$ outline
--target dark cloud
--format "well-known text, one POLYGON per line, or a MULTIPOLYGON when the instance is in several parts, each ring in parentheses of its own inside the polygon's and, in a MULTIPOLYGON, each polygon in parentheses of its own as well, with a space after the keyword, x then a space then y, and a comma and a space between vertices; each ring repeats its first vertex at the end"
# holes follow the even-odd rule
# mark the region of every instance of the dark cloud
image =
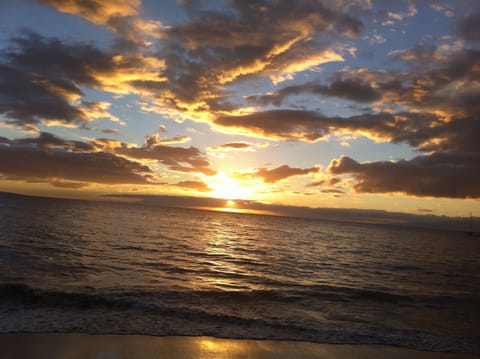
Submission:
POLYGON ((256 135, 268 138, 280 140, 300 140, 308 142, 313 142, 326 136, 329 132, 328 125, 323 121, 324 117, 308 111, 284 110, 267 111, 254 113, 241 116, 219 116, 214 120, 217 125, 229 128, 230 127, 256 135))
POLYGON ((201 192, 211 192, 212 190, 213 189, 209 188, 207 184, 201 181, 183 181, 176 183, 171 185, 171 186, 183 188, 188 189, 192 189, 201 192))
POLYGON ((107 134, 115 134, 119 132, 119 130, 110 128, 105 128, 107 129, 102 129, 101 132, 107 134))
POLYGON ((84 95, 77 85, 95 86, 97 82, 92 75, 92 71, 103 71, 112 66, 111 62, 105 54, 89 45, 66 45, 56 39, 47 39, 31 32, 24 32, 22 36, 12 39, 12 46, 0 54, 7 64, 0 64, 0 88, 5 89, 0 92, 0 112, 6 115, 8 123, 28 129, 35 129, 37 125, 45 121, 53 121, 66 125, 75 124, 84 125, 91 120, 85 111, 79 106, 71 105, 72 101, 84 95))
POLYGON ((255 149, 254 150, 255 145, 251 143, 245 142, 230 142, 232 143, 227 143, 211 147, 207 150, 212 151, 254 151, 255 149))
POLYGON ((191 138, 187 136, 176 136, 172 138, 168 139, 163 139, 157 134, 153 134, 146 137, 146 145, 149 147, 162 144, 163 145, 167 145, 187 142, 191 140, 191 138))
POLYGON ((9 48, 2 52, 2 56, 7 62, 11 66, 26 73, 33 72, 50 81, 65 92, 80 95, 82 94, 77 85, 82 85, 92 87, 98 86, 99 82, 95 77, 94 73, 110 73, 115 66, 112 55, 97 48, 91 44, 81 43, 76 43, 68 44, 56 38, 47 38, 30 31, 24 30, 20 35, 11 39, 9 48))
POLYGON ((323 180, 318 180, 320 181, 315 181, 310 183, 305 186, 307 187, 313 187, 322 186, 328 183, 327 181, 323 180))
POLYGON ((161 144, 167 145, 172 144, 183 143, 188 142, 192 139, 188 136, 180 135, 172 138, 162 139, 158 142, 161 144))
MULTIPOLYGON (((477 66, 480 61, 480 50, 466 49, 455 50, 452 46, 446 47, 432 45, 422 45, 409 50, 396 51, 392 54, 392 58, 403 61, 410 71, 402 74, 390 73, 402 81, 402 87, 382 99, 384 103, 402 105, 417 111, 441 111, 447 116, 465 117, 477 115, 480 109, 479 102, 472 99, 478 98, 479 92, 477 84, 480 79, 480 73, 477 66)), ((377 78, 375 73, 363 72, 359 76, 377 78)))
POLYGON ((192 147, 187 148, 179 147, 173 147, 162 145, 157 145, 150 147, 127 147, 123 146, 117 149, 116 153, 122 154, 133 158, 144 159, 152 159, 161 162, 162 164, 174 166, 180 163, 185 163, 189 164, 193 167, 205 167, 209 166, 209 162, 204 158, 199 149, 192 147))
POLYGON ((113 153, 135 159, 154 160, 166 166, 172 170, 181 172, 200 173, 211 176, 216 174, 217 172, 211 168, 211 164, 202 152, 197 147, 191 147, 187 148, 170 146, 162 144, 157 135, 147 136, 145 146, 138 146, 107 139, 94 139, 93 142, 97 148, 105 151, 109 151, 113 153))
POLYGON ((116 35, 116 40, 115 47, 124 51, 135 51, 143 47, 147 46, 146 37, 154 35, 155 31, 161 28, 160 24, 144 20, 138 17, 141 4, 141 0, 124 0, 114 1, 92 0, 31 0, 54 8, 61 12, 79 16, 97 25, 101 25, 106 27, 116 35))
POLYGON ((424 208, 419 208, 418 207, 417 212, 424 213, 434 213, 435 211, 435 210, 424 208))
POLYGON ((7 123, 32 131, 35 131, 38 124, 45 120, 58 121, 67 125, 71 123, 76 123, 85 124, 88 120, 84 113, 78 108, 69 104, 68 95, 77 93, 74 91, 70 92, 63 87, 63 93, 58 93, 57 88, 52 84, 36 75, 22 71, 0 64, 0 90, 0 109, 0 113, 5 115, 7 123))
POLYGON ((110 153, 100 152, 90 152, 89 144, 82 144, 76 141, 66 141, 48 134, 42 134, 38 138, 28 139, 19 139, 0 144, 0 174, 7 178, 19 180, 38 180, 47 181, 57 186, 81 187, 84 183, 121 184, 154 184, 150 168, 137 162, 128 160, 110 153), (82 184, 68 184, 69 181, 76 181, 82 184))
POLYGON ((331 194, 343 194, 346 192, 340 189, 325 189, 321 191, 322 193, 331 194))
POLYGON ((370 84, 364 83, 355 79, 344 79, 338 78, 328 85, 324 85, 314 82, 310 82, 299 85, 295 85, 287 86, 270 94, 253 96, 247 97, 247 100, 264 106, 271 104, 279 107, 287 96, 298 95, 308 93, 329 96, 333 96, 359 102, 371 102, 379 100, 382 98, 382 94, 381 89, 373 88, 370 84))
POLYGON ((377 140, 397 142, 404 141, 419 146, 425 141, 431 140, 428 136, 422 137, 422 132, 418 133, 419 130, 427 129, 440 122, 436 116, 427 114, 405 113, 394 114, 388 113, 369 113, 361 115, 348 117, 328 117, 312 111, 294 110, 273 110, 254 113, 242 116, 223 116, 216 119, 215 123, 220 126, 231 127, 248 132, 255 135, 281 140, 299 140, 307 142, 313 142, 326 137, 331 134, 343 134, 347 133, 360 134, 377 140))
POLYGON ((293 168, 287 165, 283 165, 274 169, 262 168, 258 168, 255 172, 239 173, 235 174, 235 177, 239 179, 262 179, 266 183, 274 183, 292 176, 305 175, 316 173, 318 173, 320 169, 318 167, 304 168, 306 169, 298 168, 293 168))
POLYGON ((23 145, 31 147, 38 147, 42 149, 60 149, 77 152, 82 151, 92 151, 96 148, 92 144, 83 142, 82 141, 66 140, 60 138, 52 134, 45 132, 40 132, 38 137, 32 138, 25 138, 17 139, 10 141, 10 144, 14 144, 23 145))
POLYGON ((427 152, 469 153, 480 153, 480 143, 478 139, 480 135, 480 122, 478 118, 455 118, 447 122, 430 122, 430 126, 426 120, 422 125, 416 127, 412 126, 401 135, 397 137, 397 141, 405 140, 411 145, 422 151, 427 152))
POLYGON ((303 0, 293 2, 283 0, 274 2, 266 1, 231 1, 232 9, 228 12, 209 11, 196 8, 188 8, 192 20, 166 30, 166 35, 192 48, 203 46, 218 46, 228 48, 246 45, 250 46, 267 47, 274 46, 283 40, 289 40, 298 36, 303 32, 311 34, 324 31, 333 33, 337 32, 354 36, 358 36, 363 26, 360 20, 332 8, 325 7, 322 3, 303 0))
POLYGON ((243 149, 250 148, 251 146, 251 144, 243 142, 235 142, 233 143, 228 143, 217 146, 215 146, 215 148, 228 149, 243 149))
POLYGON ((107 112, 110 103, 79 101, 84 95, 80 87, 99 89, 122 94, 137 91, 130 83, 136 80, 146 78, 153 83, 161 80, 159 72, 163 66, 161 61, 139 55, 119 55, 101 50, 90 44, 80 43, 67 44, 56 38, 46 38, 32 32, 24 31, 21 35, 11 39, 9 47, 0 52, 0 113, 5 115, 7 123, 29 130, 35 131, 39 124, 52 124, 88 128, 87 123, 98 118, 105 118, 117 122, 121 121, 107 112))
POLYGON ((342 182, 342 179, 334 177, 327 180, 323 179, 324 180, 315 181, 307 184, 306 187, 310 187, 327 186, 334 186, 342 182))
POLYGON ((213 176, 217 174, 218 172, 210 167, 193 167, 178 165, 172 165, 168 167, 168 168, 173 171, 188 173, 201 173, 207 176, 213 176))
POLYGON ((88 183, 80 182, 71 182, 57 181, 54 181, 50 182, 50 184, 55 187, 62 188, 75 189, 79 189, 84 188, 89 186, 89 184, 88 183))
POLYGON ((467 154, 455 153, 435 153, 430 155, 420 156, 410 160, 359 163, 348 157, 343 157, 338 160, 333 160, 329 167, 329 172, 338 175, 347 174, 353 176, 354 180, 353 188, 359 193, 401 193, 414 196, 423 197, 470 198, 480 198, 480 154, 476 153, 467 154))
POLYGON ((112 17, 117 16, 127 17, 137 14, 141 3, 140 0, 118 0, 114 2, 99 0, 29 0, 31 1, 47 5, 55 8, 59 11, 80 16, 93 23, 102 25, 108 22, 112 17))
POLYGON ((480 41, 480 12, 476 13, 470 14, 461 20, 458 26, 458 31, 461 36, 468 40, 480 41))

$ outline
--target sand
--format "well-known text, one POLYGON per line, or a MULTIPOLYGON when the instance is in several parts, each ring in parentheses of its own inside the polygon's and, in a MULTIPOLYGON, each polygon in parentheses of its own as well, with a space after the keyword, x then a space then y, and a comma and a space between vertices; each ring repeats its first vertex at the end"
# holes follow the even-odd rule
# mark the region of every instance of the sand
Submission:
POLYGON ((134 335, 98 335, 76 334, 0 334, 0 358, 5 359, 134 359, 176 358, 180 359, 193 358, 197 359, 232 358, 255 358, 262 359, 285 358, 299 359, 310 358, 339 358, 366 359, 387 358, 392 359, 401 358, 424 359, 437 358, 442 359, 465 358, 471 358, 475 356, 419 351, 386 346, 372 345, 319 344, 304 342, 257 340, 243 340, 221 339, 209 337, 161 337, 134 335))

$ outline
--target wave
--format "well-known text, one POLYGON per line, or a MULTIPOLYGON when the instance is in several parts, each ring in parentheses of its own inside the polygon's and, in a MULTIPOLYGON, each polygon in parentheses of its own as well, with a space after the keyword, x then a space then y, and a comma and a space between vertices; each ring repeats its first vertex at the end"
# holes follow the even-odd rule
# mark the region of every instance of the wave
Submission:
POLYGON ((316 321, 311 318, 298 316, 299 311, 292 315, 273 314, 259 310, 287 302, 287 308, 306 308, 291 302, 310 300, 320 293, 329 300, 338 300, 337 296, 344 297, 347 292, 350 299, 360 296, 369 300, 413 300, 409 297, 381 294, 374 292, 324 286, 285 292, 269 290, 243 291, 185 291, 117 290, 101 293, 93 288, 84 288, 75 292, 36 288, 21 283, 2 283, 0 287, 0 314, 4 321, 0 325, 0 332, 24 331, 49 332, 81 332, 93 334, 102 333, 122 334, 131 333, 150 335, 207 335, 232 338, 299 340, 326 343, 355 343, 396 345, 415 349, 480 353, 480 348, 471 342, 474 338, 467 339, 391 327, 373 327, 368 323, 360 323, 347 318, 335 323, 316 321))
POLYGON ((72 307, 78 309, 87 309, 99 307, 107 307, 116 309, 123 308, 131 308, 136 302, 123 299, 116 296, 105 294, 82 293, 74 292, 67 292, 35 288, 25 284, 9 283, 4 283, 0 285, 0 301, 19 304, 27 306, 67 307, 72 307))
POLYGON ((422 304, 431 306, 437 304, 475 304, 480 302, 480 296, 468 295, 457 296, 445 295, 406 295, 388 292, 345 287, 327 286, 304 286, 293 289, 277 290, 206 290, 186 291, 158 290, 113 290, 109 292, 101 292, 92 288, 82 288, 83 292, 73 292, 36 288, 22 283, 0 283, 0 301, 6 301, 24 305, 43 305, 53 307, 74 307, 78 309, 87 309, 95 307, 123 308, 140 307, 144 302, 155 303, 150 300, 145 301, 146 298, 152 299, 159 303, 169 303, 177 301, 189 303, 194 302, 207 302, 211 300, 217 303, 228 302, 232 303, 236 302, 240 303, 266 301, 281 303, 289 303, 315 300, 322 301, 344 302, 361 301, 384 302, 403 304, 422 304))

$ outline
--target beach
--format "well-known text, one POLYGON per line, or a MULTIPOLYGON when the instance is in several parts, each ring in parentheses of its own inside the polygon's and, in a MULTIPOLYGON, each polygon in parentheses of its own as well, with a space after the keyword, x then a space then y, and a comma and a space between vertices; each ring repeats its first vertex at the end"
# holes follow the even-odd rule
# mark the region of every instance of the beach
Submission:
POLYGON ((294 341, 250 340, 221 339, 203 336, 199 337, 173 336, 160 337, 156 336, 124 335, 94 335, 70 333, 66 334, 0 334, 0 350, 3 359, 78 359, 91 358, 114 359, 137 359, 174 358, 181 359, 248 358, 260 359, 289 358, 306 359, 310 358, 363 359, 389 358, 434 359, 462 359, 475 358, 475 356, 404 349, 390 346, 373 345, 322 344, 294 341))

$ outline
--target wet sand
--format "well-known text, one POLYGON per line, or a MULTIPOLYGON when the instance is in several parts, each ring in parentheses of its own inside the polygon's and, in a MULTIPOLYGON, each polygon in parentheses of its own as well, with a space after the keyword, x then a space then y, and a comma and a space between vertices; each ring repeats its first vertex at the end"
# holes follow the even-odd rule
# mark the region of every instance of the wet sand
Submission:
POLYGON ((402 358, 421 359, 433 359, 476 358, 477 356, 419 351, 387 346, 371 345, 322 344, 303 342, 260 340, 221 339, 210 337, 181 337, 177 336, 161 337, 134 335, 114 335, 60 334, 0 334, 0 356, 4 359, 83 359, 91 358, 100 359, 141 359, 172 358, 184 359, 245 358, 267 359, 280 358, 295 358, 299 359, 314 358, 331 358, 372 359, 381 358, 398 359, 402 358))

